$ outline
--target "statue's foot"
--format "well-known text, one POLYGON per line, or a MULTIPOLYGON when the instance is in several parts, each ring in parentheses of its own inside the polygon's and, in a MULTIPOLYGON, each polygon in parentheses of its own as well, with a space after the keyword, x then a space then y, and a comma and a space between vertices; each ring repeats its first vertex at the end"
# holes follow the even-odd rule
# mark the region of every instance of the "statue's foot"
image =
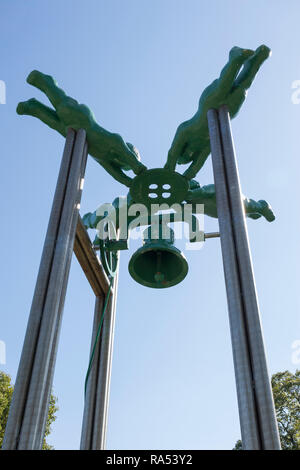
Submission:
POLYGON ((253 219, 257 219, 263 216, 267 221, 271 222, 275 220, 275 216, 271 207, 265 200, 259 200, 256 204, 255 210, 250 212, 250 211, 246 213, 248 217, 253 219))
POLYGON ((254 54, 254 52, 253 50, 241 48, 237 46, 234 46, 230 51, 229 55, 230 61, 241 59, 239 60, 244 60, 254 54))
POLYGON ((22 102, 19 102, 16 109, 17 114, 22 115, 36 115, 37 110, 43 109, 46 107, 39 102, 39 101, 34 98, 31 98, 26 101, 22 102))
POLYGON ((33 70, 28 76, 27 79, 27 83, 28 83, 40 89, 45 87, 45 85, 49 85, 56 86, 56 83, 54 79, 49 75, 47 75, 37 70, 33 70))
POLYGON ((23 101, 25 102, 19 102, 16 109, 17 114, 22 115, 26 114, 26 112, 28 108, 28 101, 23 101))
POLYGON ((261 45, 256 49, 255 54, 257 56, 259 56, 262 61, 266 60, 271 54, 271 49, 265 45, 261 45))
POLYGON ((30 84, 34 86, 42 80, 40 79, 43 79, 44 74, 36 70, 33 70, 27 77, 26 81, 30 84))
POLYGON ((46 95, 54 107, 55 109, 66 97, 65 92, 59 88, 55 79, 51 76, 38 71, 39 70, 34 70, 27 76, 27 82, 31 85, 37 88, 46 94, 46 95))

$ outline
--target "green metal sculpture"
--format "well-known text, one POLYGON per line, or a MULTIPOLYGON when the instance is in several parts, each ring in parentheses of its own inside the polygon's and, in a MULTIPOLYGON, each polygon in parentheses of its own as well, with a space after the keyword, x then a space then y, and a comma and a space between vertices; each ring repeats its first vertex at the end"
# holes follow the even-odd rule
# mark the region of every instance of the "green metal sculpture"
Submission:
POLYGON ((210 153, 210 146, 207 119, 207 111, 212 108, 217 109, 223 105, 227 105, 232 119, 236 116, 246 97, 247 91, 251 85, 261 65, 269 56, 271 51, 267 46, 262 45, 254 51, 237 47, 233 47, 229 54, 229 60, 221 72, 220 77, 212 82, 203 92, 200 98, 197 112, 191 119, 181 124, 177 130, 171 147, 168 154, 167 164, 164 167, 174 170, 177 163, 182 164, 192 162, 191 166, 185 171, 184 176, 189 179, 193 178, 202 167, 210 153))
POLYGON ((127 176, 123 170, 131 170, 137 175, 146 168, 140 161, 140 157, 136 148, 131 143, 125 143, 121 136, 110 132, 98 125, 92 112, 87 106, 80 104, 74 99, 66 95, 64 91, 58 87, 56 81, 50 76, 37 71, 32 71, 27 78, 27 82, 44 92, 55 109, 52 109, 33 98, 27 101, 19 103, 17 109, 17 113, 29 115, 36 117, 65 137, 69 127, 77 130, 81 128, 85 129, 87 135, 88 149, 89 153, 99 163, 118 181, 126 186, 130 186, 132 179, 127 176))
MULTIPOLYGON (((147 169, 141 162, 138 150, 131 143, 125 143, 120 135, 107 131, 97 123, 93 114, 89 108, 66 95, 53 78, 38 71, 30 72, 27 82, 44 92, 55 109, 50 108, 34 99, 19 103, 17 113, 35 116, 65 137, 69 128, 78 129, 83 128, 86 132, 89 153, 115 179, 129 188, 127 202, 128 206, 134 203, 144 204, 148 208, 153 204, 192 204, 204 204, 204 214, 217 218, 216 198, 214 185, 201 186, 194 178, 202 167, 210 153, 210 143, 207 120, 207 111, 212 108, 219 109, 223 104, 228 107, 231 119, 236 116, 245 99, 247 91, 254 79, 260 67, 270 54, 269 47, 262 45, 254 51, 237 47, 231 49, 228 62, 223 69, 219 78, 215 80, 205 89, 200 98, 198 109, 193 117, 179 126, 168 154, 167 161, 164 168, 147 169), (176 171, 176 165, 191 163, 182 175, 176 171), (125 172, 131 169, 136 176, 132 178, 125 172)), ((269 222, 275 219, 271 206, 264 200, 255 201, 244 197, 245 214, 252 219, 263 217, 269 222)), ((99 220, 95 213, 89 213, 84 218, 86 225, 91 228, 95 228, 99 220)), ((168 287, 166 281, 158 274, 153 287, 168 287)), ((150 245, 148 236, 146 244, 150 245)))
MULTIPOLYGON (((200 187, 199 183, 195 180, 190 180, 190 187, 192 187, 188 193, 186 200, 187 203, 204 204, 204 213, 209 216, 217 218, 216 196, 214 183, 200 187)), ((247 217, 254 219, 259 219, 257 218, 264 217, 267 221, 271 222, 275 220, 275 217, 272 209, 270 205, 264 200, 255 201, 244 196, 243 199, 244 207, 247 217)))

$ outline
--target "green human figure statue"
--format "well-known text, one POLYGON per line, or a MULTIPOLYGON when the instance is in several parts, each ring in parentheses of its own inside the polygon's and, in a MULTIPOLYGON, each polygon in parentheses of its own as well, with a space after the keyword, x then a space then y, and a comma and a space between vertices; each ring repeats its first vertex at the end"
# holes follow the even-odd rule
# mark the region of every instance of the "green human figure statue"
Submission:
POLYGON ((31 72, 27 78, 27 82, 44 92, 55 109, 52 109, 33 98, 18 104, 17 113, 22 114, 30 115, 38 118, 50 127, 58 131, 61 135, 66 136, 69 127, 77 130, 81 128, 85 129, 87 135, 88 149, 90 155, 94 157, 96 161, 102 165, 106 171, 112 175, 115 179, 126 186, 130 186, 132 179, 123 172, 131 169, 137 175, 146 168, 140 161, 140 156, 138 151, 131 143, 125 143, 121 136, 115 133, 111 133, 100 126, 96 121, 93 113, 86 105, 80 104, 74 99, 66 95, 64 91, 58 87, 56 81, 50 76, 35 70, 31 72))
POLYGON ((231 119, 236 116, 246 97, 247 91, 251 85, 261 65, 269 56, 271 52, 267 46, 261 45, 254 51, 237 47, 233 47, 229 54, 229 61, 222 70, 220 77, 212 82, 203 92, 200 98, 197 112, 191 119, 180 124, 177 130, 169 152, 165 168, 174 170, 177 163, 180 164, 186 164, 192 162, 190 166, 183 174, 189 179, 194 178, 205 162, 210 153, 210 144, 207 120, 207 111, 212 108, 217 109, 223 105, 227 105, 231 119))
MULTIPOLYGON (((236 116, 245 99, 247 91, 254 79, 260 67, 270 54, 270 49, 262 44, 255 51, 236 47, 232 48, 229 54, 229 60, 223 69, 219 78, 215 80, 205 89, 200 98, 197 112, 191 119, 181 124, 178 128, 169 152, 165 169, 174 172, 177 164, 191 163, 183 175, 189 182, 189 190, 185 202, 204 204, 206 214, 213 217, 217 217, 214 185, 201 186, 193 179, 204 164, 210 153, 210 145, 207 121, 207 111, 212 108, 216 109, 223 105, 227 105, 231 118, 236 116)), ((33 98, 18 104, 17 113, 35 116, 65 137, 69 127, 76 130, 82 128, 86 131, 89 154, 109 173, 119 182, 130 188, 134 180, 127 175, 126 171, 131 170, 137 175, 144 174, 147 170, 146 166, 141 163, 138 150, 131 144, 124 141, 120 135, 107 131, 97 123, 92 112, 86 105, 80 104, 74 99, 70 97, 59 87, 53 78, 38 71, 33 71, 28 75, 27 82, 45 93, 54 108, 46 106, 33 98)), ((244 197, 245 214, 254 219, 264 216, 270 222, 275 219, 270 205, 264 200, 256 201, 244 197)))

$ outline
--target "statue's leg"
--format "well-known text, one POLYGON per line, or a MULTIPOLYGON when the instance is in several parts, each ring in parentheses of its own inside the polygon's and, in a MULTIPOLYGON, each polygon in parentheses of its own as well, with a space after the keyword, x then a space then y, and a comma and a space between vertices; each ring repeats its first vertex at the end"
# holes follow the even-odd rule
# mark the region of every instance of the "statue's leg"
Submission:
POLYGON ((245 62, 242 70, 237 78, 234 88, 241 87, 246 90, 250 87, 258 71, 262 64, 269 56, 271 51, 267 46, 261 44, 256 50, 254 54, 245 62))
MULTIPOLYGON (((228 95, 242 66, 254 52, 252 50, 235 47, 229 52, 229 60, 222 70, 219 78, 213 81, 203 92, 200 98, 198 111, 199 117, 203 112, 203 108, 207 108, 210 99, 217 100, 221 104, 224 97, 228 95)), ((210 148, 204 148, 200 152, 196 152, 190 145, 183 147, 188 140, 188 130, 191 126, 192 120, 181 124, 178 128, 170 150, 168 156, 167 163, 164 167, 174 170, 177 162, 183 163, 179 160, 188 161, 194 160, 190 167, 184 174, 189 178, 193 178, 201 168, 210 152, 210 148), (198 153, 197 158, 193 155, 198 153), (184 157, 186 153, 187 158, 184 157)), ((206 115, 203 122, 206 127, 206 115)), ((197 146, 201 148, 202 145, 197 146)))
POLYGON ((56 109, 60 104, 67 96, 65 92, 57 86, 57 82, 49 75, 44 74, 34 69, 27 78, 27 82, 35 87, 39 89, 46 94, 51 103, 56 109))
POLYGON ((50 108, 41 103, 37 99, 32 98, 24 102, 20 102, 17 107, 17 113, 21 115, 30 115, 36 117, 42 121, 47 125, 60 133, 64 136, 66 136, 65 128, 61 124, 56 112, 50 108))
POLYGON ((254 52, 251 50, 237 47, 233 47, 229 54, 229 59, 227 63, 222 70, 219 78, 215 80, 205 89, 201 95, 199 102, 199 112, 201 112, 202 108, 207 108, 208 102, 212 96, 215 103, 217 98, 221 102, 223 97, 227 97, 242 66, 247 60, 254 52))
POLYGON ((218 87, 223 94, 227 94, 231 89, 234 82, 242 66, 249 57, 253 55, 254 51, 253 50, 245 49, 238 47, 233 47, 229 54, 229 60, 222 70, 218 82, 218 87))

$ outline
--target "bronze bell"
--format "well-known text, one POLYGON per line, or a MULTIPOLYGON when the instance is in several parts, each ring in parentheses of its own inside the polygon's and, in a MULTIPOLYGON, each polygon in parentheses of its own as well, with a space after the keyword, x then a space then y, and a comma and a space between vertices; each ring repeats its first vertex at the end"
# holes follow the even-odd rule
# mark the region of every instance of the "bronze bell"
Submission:
POLYGON ((162 227, 159 223, 159 232, 157 237, 151 237, 151 227, 147 228, 143 233, 143 246, 134 253, 130 260, 128 268, 130 274, 135 281, 145 286, 155 288, 165 288, 173 286, 181 282, 187 274, 188 270, 188 264, 186 259, 182 252, 173 245, 174 241, 174 231, 168 227, 169 233, 167 238, 162 236, 162 227))

